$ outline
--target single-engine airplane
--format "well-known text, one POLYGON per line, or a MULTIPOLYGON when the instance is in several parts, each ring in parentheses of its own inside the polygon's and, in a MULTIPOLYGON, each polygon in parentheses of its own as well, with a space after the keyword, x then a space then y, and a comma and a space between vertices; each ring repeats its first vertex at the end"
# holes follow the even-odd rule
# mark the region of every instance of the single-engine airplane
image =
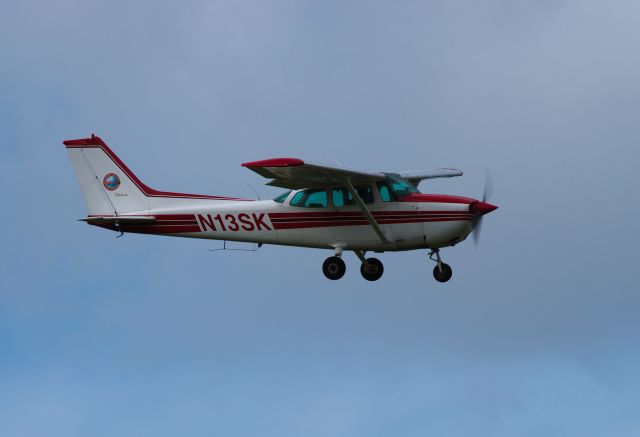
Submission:
POLYGON ((366 252, 377 252, 429 249, 429 259, 437 262, 432 273, 437 281, 446 283, 452 276, 452 268, 441 260, 440 249, 461 243, 475 229, 474 237, 477 237, 483 216, 498 207, 487 203, 487 186, 482 200, 456 196, 420 193, 417 188, 421 180, 462 176, 462 171, 447 168, 427 171, 388 172, 362 171, 324 164, 311 163, 295 158, 279 158, 247 162, 243 166, 270 180, 267 184, 289 190, 271 200, 252 200, 239 198, 158 191, 144 184, 99 137, 93 135, 88 138, 64 141, 88 209, 86 223, 124 233, 128 232, 265 244, 331 249, 335 253, 324 261, 322 270, 327 279, 338 280, 345 274, 346 267, 342 257, 343 251, 352 251, 359 258, 361 275, 368 281, 378 280, 384 274, 381 260, 366 256, 366 252))

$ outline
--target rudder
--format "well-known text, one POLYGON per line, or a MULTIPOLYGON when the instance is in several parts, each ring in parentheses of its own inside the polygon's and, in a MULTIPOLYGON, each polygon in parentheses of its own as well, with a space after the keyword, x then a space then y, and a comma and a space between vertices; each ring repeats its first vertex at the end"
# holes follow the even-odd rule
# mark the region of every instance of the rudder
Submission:
POLYGON ((147 214, 150 206, 149 199, 143 191, 146 187, 124 164, 99 137, 93 135, 89 138, 64 141, 77 177, 88 211, 88 216, 111 216, 129 213, 147 214))

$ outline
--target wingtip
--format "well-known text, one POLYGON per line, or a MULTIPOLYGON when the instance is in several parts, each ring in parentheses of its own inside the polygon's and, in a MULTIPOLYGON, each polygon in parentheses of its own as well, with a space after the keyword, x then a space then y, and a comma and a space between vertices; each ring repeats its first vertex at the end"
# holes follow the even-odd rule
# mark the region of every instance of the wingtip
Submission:
POLYGON ((456 174, 456 176, 462 176, 464 174, 462 170, 457 169, 453 168, 441 168, 441 170, 445 170, 453 172, 457 173, 456 174))
POLYGON ((304 161, 300 159, 294 158, 273 158, 269 159, 249 162, 242 163, 241 166, 246 167, 280 167, 299 166, 304 165, 304 161))

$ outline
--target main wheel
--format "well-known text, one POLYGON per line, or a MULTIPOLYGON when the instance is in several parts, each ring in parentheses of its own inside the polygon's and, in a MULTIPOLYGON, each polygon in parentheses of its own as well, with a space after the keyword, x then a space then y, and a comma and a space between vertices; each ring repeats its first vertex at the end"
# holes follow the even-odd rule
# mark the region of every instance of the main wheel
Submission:
POLYGON ((441 271, 437 264, 433 271, 433 275, 435 279, 439 282, 447 282, 452 276, 452 271, 451 267, 447 264, 443 263, 441 263, 441 271))
POLYGON ((337 256, 333 256, 326 259, 323 264, 322 269, 324 274, 328 279, 332 280, 336 280, 341 278, 345 274, 346 270, 346 266, 343 260, 337 256))
POLYGON ((368 258, 366 263, 361 264, 360 271, 363 278, 369 281, 375 281, 379 279, 382 275, 384 270, 382 262, 376 258, 368 258))

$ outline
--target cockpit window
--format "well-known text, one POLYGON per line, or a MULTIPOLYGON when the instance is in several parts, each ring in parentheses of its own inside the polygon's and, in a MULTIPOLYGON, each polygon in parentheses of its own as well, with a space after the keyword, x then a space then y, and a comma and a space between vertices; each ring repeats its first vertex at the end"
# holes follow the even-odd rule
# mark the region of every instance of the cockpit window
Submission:
POLYGON ((393 200, 396 200, 395 195, 391 192, 386 180, 384 181, 377 182, 377 184, 378 190, 382 201, 385 202, 389 202, 393 200))
POLYGON ((275 202, 280 203, 285 203, 283 202, 287 199, 291 192, 291 190, 285 192, 273 199, 275 202))
MULTIPOLYGON (((332 188, 332 201, 334 207, 339 207, 351 205, 356 205, 352 195, 347 189, 343 187, 337 188, 332 188)), ((366 203, 374 203, 374 198, 372 188, 369 184, 364 186, 358 186, 354 187, 360 197, 366 203)))
POLYGON ((328 206, 328 201, 327 194, 326 190, 317 190, 309 189, 311 190, 306 190, 296 193, 290 202, 291 206, 302 207, 315 208, 319 208, 328 206))
POLYGON ((405 179, 396 174, 387 173, 385 181, 390 188, 393 194, 398 198, 400 198, 412 193, 417 193, 419 192, 415 186, 405 179))

